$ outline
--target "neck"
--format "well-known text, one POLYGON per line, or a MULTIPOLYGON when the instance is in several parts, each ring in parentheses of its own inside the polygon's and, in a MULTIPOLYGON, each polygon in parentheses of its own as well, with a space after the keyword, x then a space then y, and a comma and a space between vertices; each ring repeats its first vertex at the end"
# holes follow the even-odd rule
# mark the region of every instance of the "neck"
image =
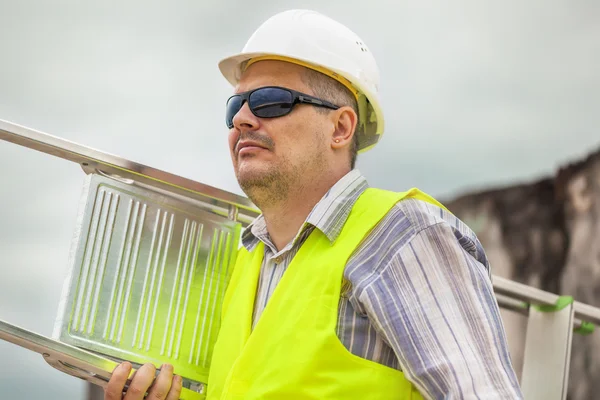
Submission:
POLYGON ((336 173, 320 174, 320 179, 307 182, 303 184, 299 183, 290 186, 284 195, 270 196, 266 192, 264 196, 253 196, 256 197, 263 197, 265 201, 260 201, 253 200, 255 204, 259 207, 264 217, 269 235, 277 250, 284 248, 296 235, 312 210, 330 188, 344 176, 350 170, 347 170, 336 173))

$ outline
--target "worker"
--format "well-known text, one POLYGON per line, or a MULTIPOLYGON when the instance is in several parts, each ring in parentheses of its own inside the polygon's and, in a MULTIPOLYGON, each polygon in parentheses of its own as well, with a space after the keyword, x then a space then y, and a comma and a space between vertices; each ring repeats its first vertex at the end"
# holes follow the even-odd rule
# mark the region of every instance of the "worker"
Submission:
MULTIPOLYGON (((384 115, 379 94, 380 78, 375 58, 366 44, 347 27, 319 13, 307 10, 292 10, 275 14, 260 26, 249 39, 241 53, 222 60, 218 67, 235 92, 227 101, 225 119, 234 172, 241 187, 262 213, 244 230, 232 277, 223 303, 220 330, 213 353, 207 390, 207 400, 242 399, 517 399, 523 397, 509 355, 505 332, 493 291, 489 261, 474 232, 436 200, 417 189, 392 192, 370 187, 355 165, 357 154, 372 148, 383 139, 384 115)), ((137 371, 125 400, 137 400, 149 389, 149 399, 177 399, 182 382, 165 367, 151 387, 155 371, 151 364, 137 371)), ((106 391, 106 400, 119 399, 130 367, 126 362, 114 372, 106 391)))

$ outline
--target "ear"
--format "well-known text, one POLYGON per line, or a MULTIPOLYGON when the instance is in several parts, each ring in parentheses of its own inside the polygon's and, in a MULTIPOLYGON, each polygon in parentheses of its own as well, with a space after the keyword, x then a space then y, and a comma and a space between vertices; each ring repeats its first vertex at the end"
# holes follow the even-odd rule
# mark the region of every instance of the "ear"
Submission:
POLYGON ((356 112, 350 106, 344 106, 335 111, 332 115, 334 124, 334 130, 332 136, 331 148, 335 150, 343 148, 351 144, 354 132, 358 121, 356 112))

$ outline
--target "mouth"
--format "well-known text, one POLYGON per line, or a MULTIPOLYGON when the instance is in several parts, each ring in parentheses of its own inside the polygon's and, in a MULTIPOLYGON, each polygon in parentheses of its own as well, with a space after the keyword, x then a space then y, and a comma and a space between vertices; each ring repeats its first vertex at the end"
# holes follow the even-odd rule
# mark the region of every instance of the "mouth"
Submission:
POLYGON ((268 150, 267 148, 255 142, 240 142, 237 147, 237 156, 241 156, 245 154, 254 153, 263 150, 268 150))

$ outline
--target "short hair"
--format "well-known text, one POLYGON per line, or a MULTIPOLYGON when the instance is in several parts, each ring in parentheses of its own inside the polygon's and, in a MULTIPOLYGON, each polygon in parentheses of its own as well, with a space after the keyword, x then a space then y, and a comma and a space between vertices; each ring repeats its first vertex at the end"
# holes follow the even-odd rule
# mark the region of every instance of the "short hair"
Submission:
MULTIPOLYGON (((350 106, 359 118, 358 105, 355 95, 344 85, 335 79, 315 70, 306 67, 301 77, 303 81, 313 92, 315 96, 339 106, 350 106)), ((358 136, 355 128, 350 148, 350 168, 354 169, 358 152, 358 136)), ((328 109, 316 107, 316 111, 324 113, 329 111, 328 109)))

